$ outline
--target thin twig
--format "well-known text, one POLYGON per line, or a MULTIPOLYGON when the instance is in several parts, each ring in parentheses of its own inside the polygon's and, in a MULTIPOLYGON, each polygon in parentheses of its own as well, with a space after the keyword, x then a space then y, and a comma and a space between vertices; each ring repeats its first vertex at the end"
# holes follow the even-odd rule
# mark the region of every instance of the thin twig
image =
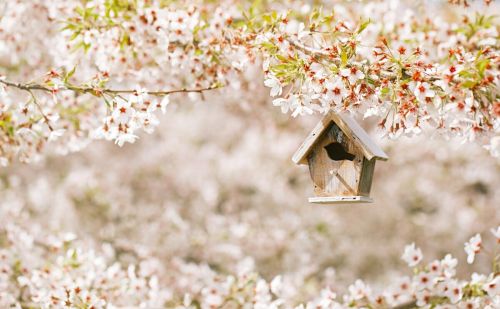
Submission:
POLYGON ((330 57, 333 55, 332 54, 324 50, 318 49, 313 48, 305 45, 296 40, 289 40, 290 44, 293 46, 306 53, 306 54, 319 56, 326 57, 330 57))
POLYGON ((40 113, 44 119, 47 125, 51 132, 52 130, 53 132, 53 127, 51 126, 49 118, 46 115, 43 111, 42 107, 39 104, 35 96, 32 91, 33 90, 27 90, 30 94, 32 98, 33 102, 38 109, 40 113))
MULTIPOLYGON (((97 87, 79 87, 68 85, 57 89, 53 89, 39 84, 24 84, 12 82, 6 80, 0 79, 0 83, 1 83, 9 87, 17 88, 21 90, 28 91, 42 91, 52 93, 55 91, 70 91, 84 93, 90 93, 96 96, 100 93, 113 94, 129 94, 136 93, 136 90, 126 89, 101 89, 97 87)), ((171 90, 161 91, 146 91, 147 94, 154 96, 163 96, 172 94, 177 93, 202 93, 205 91, 221 88, 221 85, 213 85, 208 87, 202 88, 196 88, 192 89, 184 88, 171 90)))

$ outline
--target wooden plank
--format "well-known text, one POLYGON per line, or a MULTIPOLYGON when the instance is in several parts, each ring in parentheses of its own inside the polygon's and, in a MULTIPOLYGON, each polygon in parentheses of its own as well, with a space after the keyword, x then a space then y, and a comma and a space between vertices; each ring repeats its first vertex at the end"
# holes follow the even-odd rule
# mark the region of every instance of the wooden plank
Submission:
POLYGON ((342 204, 363 203, 371 203, 374 201, 370 198, 365 196, 340 196, 338 197, 310 197, 309 200, 310 203, 327 204, 342 204))
POLYGON ((332 121, 330 118, 324 117, 316 126, 306 138, 299 148, 294 154, 292 158, 292 161, 297 164, 307 164, 307 157, 313 146, 318 139, 322 135, 323 131, 327 129, 332 121))
POLYGON ((359 195, 368 196, 369 196, 371 190, 371 186, 373 177, 375 164, 376 160, 374 159, 370 160, 364 159, 363 167, 361 173, 358 193, 359 195))
POLYGON ((356 194, 356 190, 350 186, 350 185, 338 172, 335 172, 335 175, 345 188, 347 188, 352 194, 356 194))

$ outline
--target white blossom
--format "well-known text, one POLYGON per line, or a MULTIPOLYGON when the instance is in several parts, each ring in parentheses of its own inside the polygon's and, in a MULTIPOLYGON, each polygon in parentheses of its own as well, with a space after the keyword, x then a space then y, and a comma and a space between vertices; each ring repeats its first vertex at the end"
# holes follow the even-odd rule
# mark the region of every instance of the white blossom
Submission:
POLYGON ((413 84, 412 83, 412 88, 415 95, 418 101, 423 102, 425 102, 427 98, 433 98, 435 95, 435 91, 431 90, 430 85, 426 82, 417 82, 413 84))
POLYGON ((415 243, 410 244, 412 245, 407 245, 401 258, 409 265, 407 266, 413 267, 419 264, 423 257, 421 250, 419 248, 415 247, 415 243))
POLYGON ((467 254, 467 261, 470 265, 474 262, 475 256, 476 254, 480 253, 482 242, 481 235, 479 234, 474 235, 469 241, 465 243, 465 245, 464 249, 467 254))
POLYGON ((343 69, 340 72, 342 76, 347 78, 348 79, 350 84, 354 85, 357 81, 365 78, 365 74, 355 66, 352 66, 354 67, 343 69))
POLYGON ((267 87, 271 88, 270 96, 274 97, 282 94, 282 86, 279 80, 276 78, 272 76, 271 76, 264 81, 264 85, 267 87))

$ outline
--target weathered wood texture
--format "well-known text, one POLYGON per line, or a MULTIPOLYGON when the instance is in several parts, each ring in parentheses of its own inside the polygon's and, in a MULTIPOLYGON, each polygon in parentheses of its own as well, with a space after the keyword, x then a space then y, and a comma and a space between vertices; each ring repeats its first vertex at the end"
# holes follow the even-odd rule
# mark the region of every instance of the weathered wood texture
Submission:
POLYGON ((365 196, 342 196, 340 197, 310 197, 309 200, 310 203, 325 204, 342 204, 363 203, 371 203, 374 201, 370 198, 365 196))
POLYGON ((320 197, 331 196, 354 196, 358 195, 359 182, 362 169, 362 164, 364 157, 362 150, 334 123, 331 121, 329 127, 324 130, 321 137, 317 141, 308 157, 308 161, 311 177, 313 181, 315 194, 320 197), (329 158, 327 153, 324 147, 332 142, 337 142, 342 144, 346 151, 356 156, 353 161, 344 160, 342 161, 335 161, 329 158))
POLYGON ((371 188, 372 181, 376 159, 368 160, 365 157, 363 163, 362 168, 359 185, 358 194, 361 195, 365 196, 369 196, 371 188))
POLYGON ((322 134, 328 127, 332 121, 329 117, 324 117, 315 127, 310 133, 295 153, 292 158, 293 162, 297 164, 307 164, 307 158, 317 140, 322 136, 322 134))

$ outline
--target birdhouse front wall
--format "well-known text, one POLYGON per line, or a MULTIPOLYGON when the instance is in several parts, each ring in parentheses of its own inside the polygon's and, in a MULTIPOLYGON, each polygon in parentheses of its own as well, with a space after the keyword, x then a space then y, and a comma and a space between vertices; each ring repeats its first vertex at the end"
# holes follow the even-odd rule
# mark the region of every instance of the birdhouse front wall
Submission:
MULTIPOLYGON (((363 162, 365 159, 361 149, 333 122, 322 134, 308 156, 308 163, 311 176, 314 183, 314 191, 316 195, 321 197, 336 196, 355 196, 359 194, 359 187, 361 176, 363 169, 363 162), (355 156, 352 161, 347 160, 337 161, 331 159, 326 151, 325 146, 335 142, 340 143, 346 151, 355 156)), ((364 191, 369 190, 365 184, 364 191)))

